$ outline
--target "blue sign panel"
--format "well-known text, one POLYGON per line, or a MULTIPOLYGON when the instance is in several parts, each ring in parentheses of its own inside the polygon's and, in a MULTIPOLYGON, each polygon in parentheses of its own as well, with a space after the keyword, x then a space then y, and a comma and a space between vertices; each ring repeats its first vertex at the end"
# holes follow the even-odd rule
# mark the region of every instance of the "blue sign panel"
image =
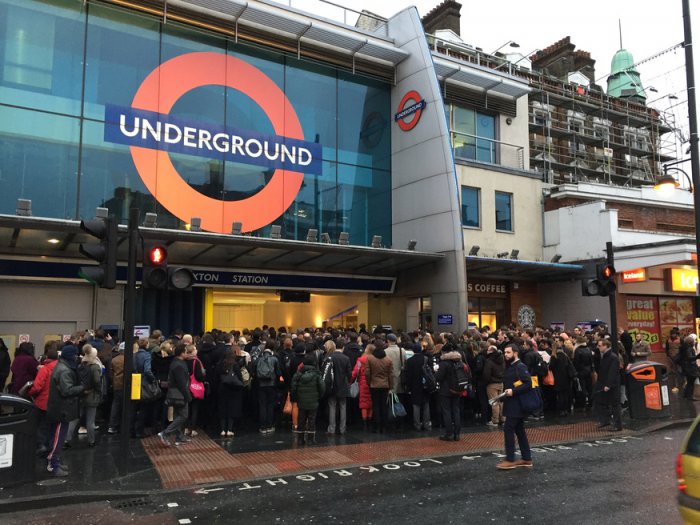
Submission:
MULTIPOLYGON (((364 276, 344 276, 317 274, 292 274, 260 272, 205 270, 193 269, 196 286, 234 287, 238 288, 324 290, 331 291, 335 290, 378 293, 392 293, 394 289, 395 279, 390 277, 377 278, 364 276)), ((79 280, 78 272, 82 264, 72 263, 0 259, 0 275, 7 277, 23 277, 53 279, 68 279, 79 280)), ((126 266, 117 266, 117 281, 126 282, 126 266)), ((141 280, 141 268, 137 268, 137 281, 141 280)))
POLYGON ((452 325, 453 323, 453 318, 452 314, 438 314, 437 317, 437 324, 440 325, 452 325))

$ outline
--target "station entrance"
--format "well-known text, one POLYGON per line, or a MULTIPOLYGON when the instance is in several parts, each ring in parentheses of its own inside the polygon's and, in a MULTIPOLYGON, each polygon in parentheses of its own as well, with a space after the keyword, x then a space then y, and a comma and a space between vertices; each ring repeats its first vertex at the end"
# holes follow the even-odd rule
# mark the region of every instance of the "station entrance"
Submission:
POLYGON ((320 292, 311 292, 308 302, 282 302, 279 292, 272 291, 216 289, 212 288, 206 291, 205 306, 206 331, 215 328, 228 331, 235 330, 251 329, 265 325, 276 327, 282 326, 293 329, 311 327, 342 328, 351 327, 357 329, 360 323, 368 324, 368 293, 320 292))

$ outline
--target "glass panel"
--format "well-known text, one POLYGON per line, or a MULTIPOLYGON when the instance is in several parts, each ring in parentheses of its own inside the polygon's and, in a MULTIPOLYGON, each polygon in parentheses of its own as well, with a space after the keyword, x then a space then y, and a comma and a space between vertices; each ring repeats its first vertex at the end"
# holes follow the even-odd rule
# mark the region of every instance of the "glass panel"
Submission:
POLYGON ((35 111, 0 106, 0 198, 0 213, 15 215, 17 198, 31 199, 33 216, 65 219, 75 219, 76 209, 79 127, 79 119, 53 115, 35 111))
POLYGON ((477 228, 480 227, 479 190, 480 189, 462 186, 462 222, 463 226, 473 227, 477 228))
POLYGON ((494 116, 477 113, 476 124, 476 136, 492 140, 485 140, 477 139, 477 160, 490 163, 496 163, 495 134, 495 118, 494 116))
POLYGON ((458 106, 453 106, 453 130, 455 133, 454 141, 455 155, 457 157, 468 159, 476 159, 476 142, 474 136, 476 131, 475 116, 475 112, 470 109, 462 108, 458 106))
POLYGON ((511 231, 513 230, 512 219, 512 193, 495 192, 496 230, 511 231))
POLYGON ((391 174, 388 172, 344 165, 339 165, 338 176, 338 212, 337 216, 338 232, 343 231, 350 233, 350 244, 369 246, 373 235, 382 235, 382 245, 391 246, 391 174))
POLYGON ((85 104, 84 113, 87 118, 104 121, 106 104, 128 107, 142 82, 159 64, 159 21, 91 3, 89 7, 85 88, 85 104))
POLYGON ((494 329, 499 327, 505 324, 505 299, 485 298, 480 298, 480 327, 488 326, 489 328, 494 329))
POLYGON ((0 0, 0 101, 7 104, 45 110, 72 115, 79 115, 82 84, 82 67, 85 26, 85 13, 80 11, 81 3, 64 1, 40 2, 0 0))
POLYGON ((338 160, 343 163, 370 167, 386 170, 390 170, 391 138, 390 122, 386 116, 391 115, 390 100, 390 92, 387 85, 343 72, 339 72, 338 93, 338 160))

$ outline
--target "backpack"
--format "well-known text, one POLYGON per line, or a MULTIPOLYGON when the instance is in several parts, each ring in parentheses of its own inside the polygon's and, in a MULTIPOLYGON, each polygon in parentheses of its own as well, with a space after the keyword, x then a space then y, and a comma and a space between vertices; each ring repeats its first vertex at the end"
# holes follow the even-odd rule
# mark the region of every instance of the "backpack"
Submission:
POLYGON ((432 393, 436 391, 437 387, 437 382, 434 373, 433 367, 430 361, 431 360, 424 356, 424 362, 421 374, 421 378, 423 389, 426 393, 432 393))
POLYGON ((269 380, 274 378, 274 366, 270 354, 264 354, 257 360, 256 367, 256 378, 264 380, 269 380))
POLYGON ((449 388, 451 394, 459 395, 461 397, 469 397, 473 396, 473 388, 471 380, 471 376, 468 365, 460 361, 451 361, 452 375, 449 388))
POLYGON ((80 363, 77 370, 78 376, 81 384, 87 389, 92 388, 91 381, 90 372, 90 368, 88 364, 84 363, 80 363))
POLYGON ((242 380, 243 380, 243 386, 247 388, 250 387, 251 381, 251 377, 250 373, 247 368, 244 366, 240 368, 242 380))
POLYGON ((329 394, 333 391, 334 381, 334 368, 332 359, 328 356, 323 363, 322 378, 325 384, 326 389, 326 393, 329 394))
POLYGON ((252 363, 256 363, 258 360, 263 354, 264 346, 264 342, 263 344, 256 346, 252 346, 249 353, 251 360, 252 363))

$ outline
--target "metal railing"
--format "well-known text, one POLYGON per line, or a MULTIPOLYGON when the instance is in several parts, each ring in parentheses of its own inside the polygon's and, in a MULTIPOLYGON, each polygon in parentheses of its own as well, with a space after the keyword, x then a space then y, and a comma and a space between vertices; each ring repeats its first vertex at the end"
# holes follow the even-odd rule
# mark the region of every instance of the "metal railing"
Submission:
POLYGON ((361 11, 326 0, 276 0, 278 3, 337 22, 341 22, 345 25, 359 28, 384 37, 388 37, 387 19, 366 11, 361 11))
POLYGON ((524 162, 524 147, 488 138, 480 137, 475 135, 453 131, 450 134, 454 157, 457 160, 470 160, 487 164, 492 164, 521 170, 525 169, 524 162))

